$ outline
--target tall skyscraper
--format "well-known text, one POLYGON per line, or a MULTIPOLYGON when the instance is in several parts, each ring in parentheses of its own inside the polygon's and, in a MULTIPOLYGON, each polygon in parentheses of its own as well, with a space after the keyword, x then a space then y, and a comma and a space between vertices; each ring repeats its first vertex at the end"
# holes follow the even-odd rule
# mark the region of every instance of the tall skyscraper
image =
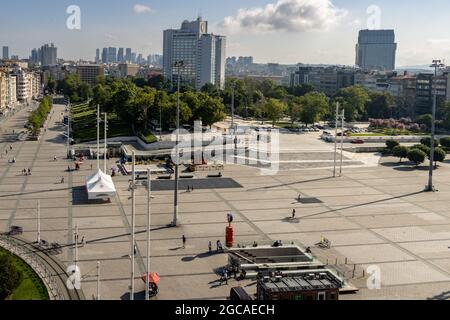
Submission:
POLYGON ((42 52, 41 48, 33 48, 31 52, 30 61, 33 63, 40 63, 42 60, 42 52))
POLYGON ((111 63, 116 63, 117 61, 117 48, 109 47, 108 50, 108 62, 111 63))
POLYGON ((57 49, 54 45, 53 42, 51 45, 45 44, 45 45, 41 47, 41 65, 45 67, 46 66, 53 66, 57 65, 57 49))
POLYGON ((108 64, 108 50, 107 48, 103 48, 102 53, 102 59, 101 57, 102 62, 106 64, 107 62, 108 64))
POLYGON ((143 64, 144 60, 143 62, 143 56, 144 55, 140 54, 137 56, 136 63, 140 65, 143 64))
POLYGON ((130 63, 131 61, 131 63, 136 64, 137 56, 135 52, 132 52, 131 55, 130 63))
POLYGON ((100 61, 100 49, 96 49, 96 53, 95 62, 96 63, 98 64, 100 61))
POLYGON ((132 58, 132 49, 130 48, 126 48, 125 59, 126 62, 131 63, 132 61, 131 62, 132 58))
POLYGON ((358 43, 356 46, 356 65, 365 70, 369 69, 384 70, 390 71, 395 69, 396 55, 397 44, 395 42, 395 35, 394 30, 361 30, 359 33, 358 43))
POLYGON ((7 46, 3 46, 2 50, 3 52, 3 56, 2 54, 3 59, 7 59, 5 60, 9 59, 9 47, 7 46))
POLYGON ((118 52, 117 61, 117 62, 121 63, 119 62, 124 62, 125 57, 124 54, 124 48, 119 48, 118 52))
POLYGON ((180 70, 181 76, 181 81, 185 84, 190 85, 198 90, 206 84, 210 83, 223 89, 225 82, 226 37, 208 34, 208 23, 200 17, 196 20, 191 22, 185 20, 180 29, 170 29, 164 31, 163 58, 164 77, 173 83, 177 82, 177 68, 173 65, 178 61, 184 61, 184 67, 180 70))

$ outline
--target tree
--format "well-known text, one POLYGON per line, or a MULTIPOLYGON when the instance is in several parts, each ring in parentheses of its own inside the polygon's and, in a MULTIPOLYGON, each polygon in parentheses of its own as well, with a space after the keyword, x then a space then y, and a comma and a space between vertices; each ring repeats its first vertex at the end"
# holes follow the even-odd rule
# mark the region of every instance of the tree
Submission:
MULTIPOLYGON (((437 163, 439 162, 443 162, 445 160, 446 156, 446 152, 441 148, 438 147, 434 149, 434 167, 437 168, 437 163)), ((428 158, 429 159, 430 159, 429 155, 428 158)))
MULTIPOLYGON (((420 143, 428 147, 431 147, 431 138, 429 137, 428 137, 421 139, 420 143)), ((434 142, 434 146, 439 146, 439 141, 435 139, 434 142)))
POLYGON ((291 122, 291 123, 292 128, 295 122, 300 121, 302 112, 301 100, 297 97, 295 97, 289 101, 288 104, 287 112, 290 118, 291 122))
POLYGON ((361 119, 366 115, 366 105, 370 100, 369 93, 368 95, 367 90, 360 86, 353 86, 344 88, 339 91, 336 97, 342 98, 342 106, 345 110, 345 115, 348 122, 353 121, 361 119))
POLYGON ((370 100, 366 102, 367 116, 369 118, 382 119, 391 118, 393 117, 392 112, 392 107, 395 101, 394 97, 390 93, 386 92, 381 93, 377 92, 372 92, 368 95, 370 96, 370 100))
POLYGON ((417 149, 422 151, 426 154, 430 154, 430 147, 427 146, 423 144, 417 144, 419 145, 415 145, 411 148, 417 149))
POLYGON ((315 89, 313 85, 309 84, 302 84, 289 88, 288 91, 289 93, 297 97, 300 97, 305 95, 308 93, 315 91, 315 89))
POLYGON ((440 114, 443 121, 443 127, 447 129, 450 129, 450 102, 446 102, 442 104, 441 105, 439 111, 440 114))
POLYGON ((211 83, 206 83, 200 90, 200 91, 209 95, 209 96, 217 98, 220 97, 220 91, 216 86, 211 83))
POLYGON ((401 163, 403 158, 407 158, 408 154, 409 148, 406 148, 408 147, 397 145, 399 146, 394 147, 392 151, 394 156, 400 158, 400 160, 399 162, 401 163))
POLYGON ((155 98, 156 90, 149 87, 145 87, 144 89, 138 90, 137 96, 135 100, 135 110, 138 112, 135 116, 137 121, 143 123, 143 128, 147 131, 150 117, 150 109, 153 107, 155 98))
POLYGON ((8 253, 4 254, 0 254, 0 300, 3 300, 9 296, 19 285, 22 280, 22 274, 14 265, 14 261, 12 255, 8 253))
POLYGON ((416 121, 417 123, 425 125, 428 129, 431 128, 432 122, 432 115, 430 114, 425 114, 417 117, 416 121))
POLYGON ((388 140, 385 142, 387 147, 390 151, 393 151, 394 148, 398 146, 399 146, 399 142, 398 142, 394 140, 388 140))
POLYGON ((440 139, 440 143, 443 147, 448 148, 450 148, 450 137, 444 137, 440 139))
POLYGON ((87 100, 92 97, 92 91, 91 86, 85 83, 82 83, 80 78, 77 74, 73 74, 68 76, 63 80, 59 82, 58 86, 61 90, 64 95, 70 97, 71 102, 75 103, 78 102, 82 102, 87 100))
POLYGON ((410 161, 414 162, 416 166, 417 166, 425 161, 426 155, 424 152, 418 149, 412 149, 408 152, 407 157, 410 161))
POLYGON ((276 99, 268 99, 264 104, 264 112, 267 118, 272 122, 272 126, 274 127, 276 122, 282 117, 286 109, 286 104, 276 99))
POLYGON ((57 89, 57 83, 54 78, 50 75, 47 82, 46 90, 47 90, 49 94, 55 94, 57 89))
POLYGON ((322 115, 326 113, 329 107, 328 103, 328 99, 324 93, 314 92, 310 92, 304 96, 299 98, 299 100, 301 107, 301 121, 305 123, 306 125, 315 123, 319 121, 322 115))

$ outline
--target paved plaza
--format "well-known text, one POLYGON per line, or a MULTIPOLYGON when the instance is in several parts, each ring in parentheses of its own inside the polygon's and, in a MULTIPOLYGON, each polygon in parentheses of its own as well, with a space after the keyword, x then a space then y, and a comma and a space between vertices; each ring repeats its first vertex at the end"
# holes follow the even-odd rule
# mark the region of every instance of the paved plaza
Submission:
MULTIPOLYGON (((207 254, 208 242, 224 241, 227 211, 235 215, 234 229, 237 242, 267 241, 272 240, 295 241, 312 248, 314 254, 324 261, 353 264, 360 270, 375 265, 381 269, 381 290, 367 290, 366 279, 355 278, 353 282, 360 290, 358 294, 344 295, 340 299, 416 299, 449 298, 450 282, 450 160, 443 164, 435 173, 436 194, 423 192, 428 173, 425 168, 413 170, 408 166, 398 166, 395 158, 380 159, 374 155, 355 155, 346 153, 343 177, 332 178, 332 145, 319 141, 318 136, 290 134, 282 137, 280 172, 272 176, 263 176, 258 168, 233 165, 226 165, 223 176, 233 180, 232 188, 197 189, 193 192, 180 191, 180 227, 167 228, 172 219, 173 205, 173 190, 154 191, 152 201, 151 270, 161 276, 158 299, 225 299, 236 282, 230 279, 229 285, 219 285, 214 270, 227 264, 227 256, 223 254, 207 254), (332 242, 332 248, 327 250, 314 247, 323 235, 332 242), (310 203, 298 203, 297 198, 300 193, 302 197, 319 199, 310 203), (181 235, 187 236, 186 248, 182 249, 181 235), (295 208, 298 220, 288 219, 295 208)), ((103 299, 129 299, 131 199, 129 189, 129 177, 121 176, 114 177, 119 196, 108 203, 86 203, 84 193, 84 178, 91 173, 90 166, 96 167, 96 161, 87 160, 79 171, 67 173, 66 146, 62 133, 65 129, 61 123, 64 107, 56 105, 47 124, 47 128, 40 141, 10 142, 12 128, 22 130, 26 117, 26 111, 17 114, 6 123, 1 123, 0 196, 0 231, 7 231, 10 225, 23 226, 25 239, 36 241, 36 208, 38 199, 41 205, 41 237, 47 241, 59 243, 65 247, 59 258, 68 265, 73 263, 73 232, 76 225, 87 243, 78 250, 79 265, 83 276, 82 289, 89 300, 96 294, 96 263, 101 262, 101 290, 103 299), (21 175, 24 168, 30 168, 32 175, 21 175), (14 165, 8 162, 13 156, 17 161, 14 165), (5 154, 11 143, 13 150, 5 154)), ((136 299, 143 298, 144 285, 139 276, 145 272, 147 191, 142 187, 137 190, 137 217, 136 299)), ((243 282, 250 292, 256 290, 253 282, 243 282)), ((195 179, 204 179, 208 173, 195 173, 195 179)), ((108 168, 115 166, 115 159, 111 159, 108 168)))

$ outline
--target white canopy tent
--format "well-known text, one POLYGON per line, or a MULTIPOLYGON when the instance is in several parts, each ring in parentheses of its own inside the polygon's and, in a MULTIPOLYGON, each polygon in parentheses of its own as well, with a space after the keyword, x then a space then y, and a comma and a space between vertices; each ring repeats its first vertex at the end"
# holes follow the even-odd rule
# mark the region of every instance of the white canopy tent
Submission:
POLYGON ((108 199, 116 197, 116 188, 110 175, 103 173, 99 168, 97 172, 90 176, 86 177, 86 187, 88 195, 88 200, 103 199, 108 199))

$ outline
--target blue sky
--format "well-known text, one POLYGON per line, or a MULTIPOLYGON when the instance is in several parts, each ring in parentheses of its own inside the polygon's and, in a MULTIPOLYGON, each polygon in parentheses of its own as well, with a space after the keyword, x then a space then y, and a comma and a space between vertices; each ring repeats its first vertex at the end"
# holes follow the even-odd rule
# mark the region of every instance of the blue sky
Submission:
POLYGON ((354 61, 354 50, 358 30, 366 28, 368 16, 365 10, 372 4, 381 8, 381 28, 395 28, 398 43, 397 66, 427 64, 436 57, 448 60, 450 56, 450 20, 448 16, 450 1, 444 0, 378 0, 243 0, 103 0, 16 0, 3 2, 0 23, 0 46, 8 45, 12 54, 28 57, 30 50, 48 42, 54 42, 59 49, 59 56, 70 59, 93 59, 96 48, 108 46, 132 47, 136 51, 145 55, 162 52, 162 30, 170 27, 177 28, 184 19, 195 19, 199 13, 209 21, 209 31, 228 36, 228 55, 254 55, 256 62, 305 63, 335 63, 352 65, 354 61), (66 8, 73 3, 81 8, 81 30, 70 30, 66 28, 66 8), (135 4, 143 8, 140 13, 134 10, 135 4))

